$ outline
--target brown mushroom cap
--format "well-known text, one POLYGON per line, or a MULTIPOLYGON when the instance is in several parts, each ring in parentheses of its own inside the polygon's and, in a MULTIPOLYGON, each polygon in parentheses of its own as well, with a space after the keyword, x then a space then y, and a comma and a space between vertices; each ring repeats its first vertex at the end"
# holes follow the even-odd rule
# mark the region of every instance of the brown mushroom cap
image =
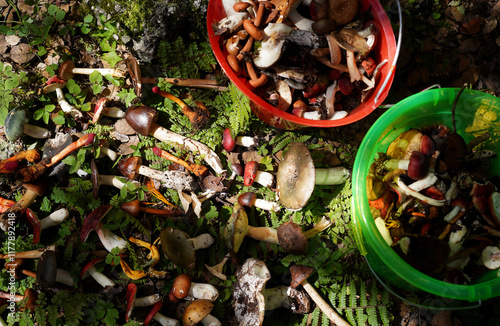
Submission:
POLYGON ((153 123, 155 123, 158 117, 158 111, 153 108, 145 106, 135 106, 129 108, 126 112, 126 116, 125 118, 127 122, 135 131, 141 135, 145 136, 149 135, 149 132, 153 123))
POLYGON ((290 271, 292 279, 290 286, 294 288, 298 286, 305 280, 314 272, 314 268, 309 266, 301 265, 294 265, 290 267, 290 271))
POLYGON ((172 288, 172 291, 175 297, 179 299, 183 299, 187 297, 188 296, 191 285, 191 278, 188 274, 182 273, 175 278, 172 288))
POLYGON ((307 248, 307 239, 303 232, 301 227, 297 224, 293 222, 287 222, 278 227, 277 232, 278 240, 280 247, 288 253, 298 255, 304 254, 307 248))
POLYGON ((183 315, 183 326, 193 326, 197 324, 202 320, 210 313, 214 306, 214 305, 211 301, 204 299, 196 299, 191 302, 186 308, 183 315))
POLYGON ((138 175, 138 169, 142 164, 142 158, 137 156, 131 156, 131 157, 124 159, 120 160, 118 164, 118 168, 121 173, 126 177, 131 180, 135 179, 138 175))
POLYGON ((99 173, 97 169, 96 163, 94 158, 92 158, 91 161, 91 175, 92 191, 93 197, 96 199, 98 199, 99 189, 100 185, 99 178, 99 173))
POLYGON ((80 237, 82 242, 85 242, 90 232, 96 228, 100 221, 113 207, 112 205, 104 205, 97 208, 88 215, 85 220, 82 226, 80 237))
POLYGON ((329 13, 328 11, 329 18, 333 19, 339 25, 344 25, 352 21, 356 16, 358 12, 358 0, 329 0, 329 13))
POLYGON ((168 227, 163 229, 160 235, 162 247, 168 258, 170 260, 176 265, 186 269, 190 271, 194 269, 196 260, 195 250, 188 234, 181 230, 168 227))
POLYGON ((293 210, 298 210, 305 206, 311 195, 315 186, 315 167, 310 152, 303 143, 292 143, 279 164, 278 170, 276 175, 277 191, 280 203, 286 207, 293 210))
POLYGON ((75 67, 75 66, 74 62, 70 60, 67 60, 62 63, 61 64, 59 68, 58 75, 59 78, 66 81, 73 78, 74 77, 73 70, 75 67))

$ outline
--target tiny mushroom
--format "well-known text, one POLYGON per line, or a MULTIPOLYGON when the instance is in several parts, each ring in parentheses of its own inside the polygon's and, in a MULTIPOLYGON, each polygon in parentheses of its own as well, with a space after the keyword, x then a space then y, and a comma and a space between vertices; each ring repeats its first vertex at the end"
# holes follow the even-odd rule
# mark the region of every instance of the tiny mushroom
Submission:
POLYGON ((162 247, 169 260, 171 260, 174 264, 190 271, 195 267, 196 259, 196 255, 195 251, 199 249, 206 249, 214 243, 213 237, 207 233, 202 234, 194 238, 190 238, 188 234, 181 230, 169 227, 162 229, 160 236, 162 247))
POLYGON ((336 185, 343 184, 350 176, 350 171, 343 167, 319 168, 315 168, 311 155, 305 144, 301 143, 292 143, 280 162, 276 177, 277 190, 280 202, 289 209, 294 210, 299 210, 306 205, 314 189, 315 185, 336 185))
POLYGON ((99 262, 105 260, 102 258, 95 258, 87 263, 83 268, 80 274, 80 278, 83 280, 90 276, 99 284, 103 287, 109 286, 112 287, 115 285, 115 282, 110 279, 102 273, 98 272, 94 266, 96 264, 99 262))
POLYGON ((153 179, 159 180, 163 186, 172 189, 189 191, 193 191, 195 188, 195 182, 192 176, 182 171, 164 171, 153 169, 142 164, 142 158, 137 156, 133 156, 121 160, 118 164, 119 171, 127 178, 132 180, 136 179, 139 174, 153 179))
POLYGON ((256 145, 256 142, 254 138, 249 136, 237 136, 235 139, 231 134, 231 130, 227 127, 223 132, 223 136, 222 145, 225 150, 229 152, 231 152, 234 148, 237 145, 245 147, 250 147, 256 145))
POLYGON ((160 325, 165 326, 180 326, 180 322, 178 320, 162 315, 159 311, 161 308, 163 303, 160 301, 156 303, 155 303, 152 308, 148 314, 145 318, 143 322, 145 326, 149 325, 153 319, 157 321, 160 325))
POLYGON ((199 142, 173 132, 156 124, 156 121, 158 117, 158 110, 144 106, 135 106, 128 109, 126 113, 126 120, 131 127, 138 133, 144 136, 150 135, 166 143, 172 142, 183 146, 189 150, 195 152, 199 152, 203 157, 207 164, 212 167, 217 174, 221 174, 224 171, 222 163, 216 153, 207 146, 199 142))
POLYGON ((306 279, 313 273, 314 269, 310 267, 302 265, 293 265, 290 269, 292 279, 291 283, 291 287, 295 288, 300 285, 302 285, 304 289, 324 314, 333 322, 337 325, 342 326, 349 326, 350 324, 343 319, 320 295, 309 283, 306 279))
POLYGON ((175 279, 171 290, 174 296, 178 299, 205 299, 210 301, 214 301, 219 297, 219 293, 216 287, 210 284, 202 283, 192 282, 191 277, 188 275, 183 273, 178 275, 175 279))
POLYGON ((28 124, 28 108, 21 106, 19 106, 9 111, 5 119, 4 126, 4 130, 6 138, 10 141, 14 141, 20 138, 24 134, 34 138, 40 139, 49 138, 50 134, 50 130, 34 125, 28 124))
POLYGON ((58 77, 63 80, 73 79, 74 74, 80 74, 89 75, 96 71, 100 73, 104 76, 109 74, 110 76, 122 78, 125 77, 124 72, 118 69, 94 68, 75 68, 74 62, 70 60, 66 60, 60 64, 58 73, 58 77))
POLYGON ((183 314, 183 326, 194 326, 201 322, 204 326, 218 326, 222 325, 218 319, 210 314, 211 310, 213 309, 214 305, 211 301, 203 299, 197 299, 192 301, 186 308, 183 314))
POLYGON ((136 297, 137 291, 137 285, 134 283, 128 283, 125 297, 126 299, 126 310, 125 321, 128 322, 134 308, 137 307, 153 306, 154 305, 161 300, 161 296, 159 294, 155 294, 143 297, 138 298, 136 297))
POLYGON ((84 242, 86 241, 91 231, 95 230, 102 244, 108 252, 112 252, 112 248, 119 248, 120 252, 126 251, 127 245, 127 241, 111 232, 110 230, 106 229, 100 221, 113 207, 112 205, 104 205, 97 208, 88 215, 84 221, 82 227, 80 234, 81 241, 84 242))
POLYGON ((258 170, 258 163, 254 161, 250 161, 245 164, 244 173, 244 186, 251 186, 255 181, 265 187, 271 187, 274 182, 274 177, 271 173, 264 171, 258 170))
POLYGON ((27 207, 25 213, 28 221, 32 227, 33 231, 33 243, 38 244, 40 240, 41 235, 41 231, 47 228, 58 225, 64 221, 69 216, 69 212, 66 208, 62 208, 53 212, 44 218, 39 220, 35 212, 27 207))

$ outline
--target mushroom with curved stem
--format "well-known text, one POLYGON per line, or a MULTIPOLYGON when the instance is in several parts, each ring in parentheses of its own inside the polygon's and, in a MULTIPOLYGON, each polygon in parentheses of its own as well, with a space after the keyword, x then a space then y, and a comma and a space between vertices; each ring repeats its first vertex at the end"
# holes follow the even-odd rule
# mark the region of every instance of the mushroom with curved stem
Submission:
POLYGON ((47 183, 43 180, 35 183, 24 183, 23 186, 26 190, 21 198, 12 206, 5 211, 0 217, 0 228, 6 232, 9 219, 12 219, 12 217, 17 218, 33 203, 34 203, 37 197, 43 195, 47 187, 47 183))
POLYGON ((74 75, 77 74, 89 75, 96 71, 103 75, 103 76, 108 75, 115 77, 121 78, 125 77, 125 73, 119 69, 95 68, 76 68, 74 62, 70 60, 66 60, 60 64, 58 73, 58 77, 63 80, 73 79, 74 75))
POLYGON ((256 207, 265 210, 277 212, 281 209, 280 205, 276 202, 269 201, 257 198, 257 194, 253 192, 245 192, 238 197, 238 203, 243 206, 252 207, 256 207))
POLYGON ((343 319, 319 294, 309 283, 306 279, 313 273, 314 269, 312 267, 301 265, 293 265, 290 269, 292 280, 291 287, 295 288, 300 285, 301 285, 311 298, 325 315, 333 322, 337 325, 342 326, 349 326, 350 324, 343 319))
POLYGON ((211 310, 213 309, 214 305, 211 301, 203 299, 197 299, 192 301, 186 308, 183 315, 183 326, 194 326, 201 322, 204 326, 220 326, 222 325, 218 319, 210 314, 211 310))
POLYGON ((62 208, 53 212, 44 218, 39 220, 35 212, 31 209, 27 208, 25 213, 29 223, 33 229, 33 243, 38 244, 40 240, 41 235, 41 231, 47 228, 58 225, 62 222, 69 217, 69 212, 66 208, 62 208))
POLYGON ((82 242, 86 241, 91 231, 95 230, 102 244, 108 252, 112 252, 112 248, 119 248, 119 251, 122 252, 126 250, 127 246, 126 240, 116 235, 109 230, 104 228, 101 222, 102 218, 114 207, 110 205, 104 205, 97 208, 88 215, 84 221, 82 227, 80 234, 80 238, 82 242))
POLYGON ((137 285, 134 283, 128 283, 125 297, 126 299, 126 310, 125 321, 128 322, 134 308, 137 307, 153 306, 154 305, 161 300, 161 296, 159 294, 155 294, 143 297, 136 298, 137 290, 137 285))
POLYGON ((160 301, 156 303, 155 303, 143 322, 145 326, 149 325, 153 319, 157 321, 160 325, 165 326, 180 326, 180 322, 178 320, 162 315, 159 311, 161 308, 163 303, 160 301))
POLYGON ((226 254, 222 261, 217 264, 213 266, 208 266, 210 265, 205 264, 205 266, 210 273, 215 276, 222 280, 227 280, 226 274, 225 276, 222 271, 225 264, 230 257, 230 253, 226 254))
POLYGON ((251 186, 255 182, 256 182, 266 187, 271 187, 274 182, 274 177, 271 173, 264 171, 258 170, 258 163, 254 161, 250 161, 245 164, 244 173, 244 186, 251 186))
POLYGON ((92 190, 94 198, 96 199, 98 198, 99 190, 101 186, 112 186, 116 188, 121 189, 126 186, 130 188, 130 187, 134 187, 134 189, 140 187, 140 183, 135 180, 129 180, 124 177, 121 177, 113 175, 103 175, 99 174, 94 157, 91 160, 91 179, 93 187, 92 190))
POLYGON ((125 116, 125 112, 120 109, 121 108, 115 107, 110 107, 106 106, 107 101, 107 97, 101 97, 95 105, 93 119, 92 117, 92 121, 94 124, 98 122, 101 116, 102 115, 114 118, 118 118, 118 119, 126 117, 125 116))
POLYGON ((9 111, 5 119, 4 126, 4 130, 6 138, 10 141, 16 141, 24 134, 37 139, 42 139, 50 137, 50 132, 48 129, 34 125, 28 124, 28 108, 21 106, 19 106, 9 111))
POLYGON ((133 129, 138 133, 144 136, 150 135, 164 142, 168 143, 172 142, 183 146, 189 150, 195 152, 199 152, 200 155, 204 155, 204 159, 208 165, 212 167, 217 174, 223 173, 224 169, 220 160, 216 153, 207 146, 197 141, 180 135, 160 126, 156 122, 158 115, 158 111, 152 108, 144 106, 136 106, 128 109, 126 115, 126 120, 133 129))
POLYGON ((230 128, 226 128, 223 132, 223 136, 222 145, 223 147, 226 151, 231 152, 234 148, 237 145, 245 147, 251 147, 256 145, 257 144, 254 138, 249 136, 240 136, 232 137, 230 128))
POLYGON ((75 119, 79 119, 83 118, 83 113, 68 102, 67 101, 62 90, 65 86, 65 84, 59 83, 53 83, 48 85, 43 88, 43 94, 47 94, 55 91, 57 100, 60 107, 63 112, 70 115, 75 119))
POLYGON ((339 185, 344 183, 350 176, 350 171, 343 167, 319 168, 315 168, 310 152, 304 143, 292 143, 280 162, 276 176, 277 192, 279 197, 280 203, 289 209, 294 210, 299 210, 306 205, 314 189, 315 185, 339 185))
POLYGON ((28 166, 20 170, 16 173, 16 177, 24 182, 28 182, 31 183, 35 182, 39 179, 46 173, 48 169, 52 167, 67 156, 76 150, 82 147, 92 144, 94 140, 95 134, 92 133, 84 135, 60 151, 52 157, 47 157, 41 161, 34 165, 28 166))
POLYGON ((152 148, 154 154, 168 160, 173 162, 182 166, 197 176, 203 178, 207 176, 209 172, 207 168, 204 166, 199 164, 188 162, 185 161, 166 151, 157 147, 152 148))
POLYGON ((119 171, 127 178, 133 180, 137 178, 139 174, 160 181, 163 186, 171 189, 193 191, 195 188, 195 183, 192 176, 182 171, 162 171, 150 168, 146 166, 142 165, 142 158, 136 156, 132 156, 121 160, 118 164, 119 171))
POLYGON ((214 243, 213 237, 209 233, 205 233, 193 238, 183 231, 169 227, 162 229, 160 236, 162 248, 169 260, 171 260, 174 264, 190 271, 195 267, 196 259, 196 255, 195 251, 199 249, 206 249, 214 243))
POLYGON ((83 268, 80 274, 80 278, 83 280, 90 276, 91 277, 99 284, 104 288, 108 286, 112 287, 115 286, 115 282, 113 281, 103 274, 97 271, 94 265, 98 263, 99 262, 105 260, 102 258, 95 258, 87 263, 83 268))

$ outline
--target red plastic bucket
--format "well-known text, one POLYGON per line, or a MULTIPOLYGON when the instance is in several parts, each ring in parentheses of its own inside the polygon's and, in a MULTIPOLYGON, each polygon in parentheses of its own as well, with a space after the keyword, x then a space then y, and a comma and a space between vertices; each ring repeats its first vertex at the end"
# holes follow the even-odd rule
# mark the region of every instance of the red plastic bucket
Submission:
POLYGON ((310 120, 279 110, 255 94, 245 78, 237 76, 226 61, 227 51, 221 47, 220 36, 215 36, 212 26, 226 16, 221 0, 209 0, 207 12, 207 26, 210 43, 213 51, 218 62, 228 77, 251 101, 251 109, 259 119, 276 128, 290 130, 301 129, 307 127, 316 127, 323 128, 336 127, 350 124, 364 118, 376 109, 384 100, 388 94, 394 78, 395 62, 397 58, 397 48, 394 33, 389 18, 378 0, 362 0, 363 8, 369 8, 374 19, 374 23, 379 32, 379 38, 374 52, 377 63, 387 58, 388 62, 381 68, 375 89, 366 100, 353 110, 344 118, 337 120, 310 120))

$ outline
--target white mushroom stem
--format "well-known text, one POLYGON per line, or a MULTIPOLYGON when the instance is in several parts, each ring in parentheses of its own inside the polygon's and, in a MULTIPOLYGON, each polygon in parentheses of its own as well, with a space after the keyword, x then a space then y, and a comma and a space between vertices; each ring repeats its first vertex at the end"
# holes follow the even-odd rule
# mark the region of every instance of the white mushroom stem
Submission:
POLYGON ((188 239, 192 242, 192 244, 194 249, 196 250, 201 249, 205 249, 211 246, 214 242, 215 241, 213 237, 208 233, 205 233, 193 238, 188 239))
POLYGON ((197 299, 205 299, 213 302, 214 301, 218 298, 219 294, 219 292, 216 287, 210 284, 204 283, 199 283, 191 282, 191 284, 188 296, 187 295, 186 300, 197 299))
POLYGON ((339 185, 344 183, 351 175, 350 170, 341 166, 336 167, 326 168, 316 168, 315 171, 316 178, 315 185, 339 185))
POLYGON ((269 227, 258 227, 248 226, 248 232, 246 235, 256 240, 263 241, 274 244, 279 244, 278 240, 277 231, 276 229, 269 227))
POLYGON ((58 225, 68 218, 69 214, 69 212, 66 208, 62 208, 52 213, 46 217, 40 220, 40 226, 41 230, 43 230, 50 227, 58 225))
POLYGON ((358 68, 357 68, 355 55, 353 51, 346 50, 346 58, 347 66, 349 71, 350 79, 351 83, 355 81, 358 81, 362 79, 362 74, 360 73, 358 68))
POLYGON ((254 138, 249 136, 237 136, 235 140, 235 144, 240 146, 247 147, 251 147, 256 145, 257 144, 254 138))
POLYGON ((193 152, 197 152, 203 157, 206 162, 217 174, 221 174, 225 171, 219 158, 216 153, 207 146, 197 141, 184 136, 180 135, 160 126, 153 126, 150 131, 150 135, 164 142, 169 143, 171 142, 179 144, 193 152))
POLYGON ((347 116, 348 114, 348 112, 344 110, 339 110, 341 111, 335 111, 332 117, 327 120, 336 120, 341 119, 347 116))
POLYGON ((63 112, 64 112, 71 115, 71 116, 76 119, 84 117, 83 116, 82 112, 77 109, 70 104, 65 100, 64 95, 61 88, 57 88, 55 89, 57 98, 59 105, 63 112))
POLYGON ((119 189, 123 188, 125 186, 126 182, 130 182, 136 186, 136 187, 140 187, 140 183, 137 181, 133 180, 129 180, 124 177, 122 177, 111 175, 99 175, 99 184, 102 185, 107 186, 111 186, 115 187, 119 189), (125 182, 123 181, 121 180, 125 180, 125 182))
POLYGON ((111 253, 113 248, 119 248, 120 252, 124 252, 127 248, 127 244, 126 240, 118 236, 109 230, 104 228, 101 222, 100 224, 96 227, 96 231, 100 240, 101 240, 102 245, 106 248, 107 251, 111 253))
POLYGON ((322 298, 314 288, 307 280, 303 280, 301 284, 305 290, 323 313, 337 326, 350 326, 350 324, 343 319, 326 301, 322 298))
POLYGON ((87 271, 90 276, 99 284, 103 287, 109 286, 113 287, 115 284, 116 283, 103 274, 97 271, 95 267, 94 266, 90 266, 87 271))
POLYGON ((258 170, 254 182, 256 182, 266 187, 271 187, 274 181, 274 175, 268 172, 258 170))
POLYGON ((220 321, 215 317, 209 314, 205 317, 205 318, 201 320, 201 323, 206 326, 220 326, 222 325, 220 321))
POLYGON ((42 139, 49 138, 50 136, 50 132, 48 129, 38 126, 29 124, 25 124, 23 128, 24 134, 37 139, 42 139))
POLYGON ((461 211, 466 210, 459 206, 454 206, 452 210, 443 217, 444 221, 449 223, 450 222, 461 212, 461 211))
POLYGON ((314 32, 312 28, 313 21, 304 17, 300 14, 299 14, 295 8, 288 13, 288 17, 294 24, 299 30, 303 30, 311 32, 314 32))
POLYGON ((190 183, 193 179, 189 173, 182 171, 164 171, 158 170, 142 165, 137 169, 137 173, 144 176, 157 180, 161 182, 163 187, 172 189, 176 189, 180 187, 185 190, 192 190, 190 183), (181 179, 184 182, 180 182, 181 179))
POLYGON ((180 322, 178 320, 171 318, 165 316, 160 313, 156 313, 154 317, 152 318, 155 320, 163 326, 179 326, 180 324, 180 322))
POLYGON ((257 199, 259 198, 255 199, 254 206, 256 207, 264 210, 277 212, 280 211, 281 207, 280 207, 279 203, 265 200, 263 199, 257 199))
POLYGON ((142 307, 151 306, 160 301, 161 300, 161 296, 158 294, 152 294, 154 295, 144 296, 146 297, 135 298, 134 303, 134 307, 142 307))
POLYGON ((449 188, 448 189, 445 194, 445 198, 448 203, 449 203, 454 199, 456 198, 459 192, 458 185, 457 181, 453 178, 449 188))
POLYGON ((446 199, 438 200, 434 199, 426 196, 409 188, 400 178, 399 176, 396 176, 394 180, 404 194, 411 196, 424 202, 433 206, 442 206, 446 203, 446 199))
POLYGON ((393 170, 397 169, 408 170, 409 160, 410 159, 389 159, 384 163, 384 167, 389 170, 393 170))
POLYGON ((121 78, 125 77, 125 75, 121 70, 117 69, 97 68, 73 68, 72 71, 73 74, 78 74, 89 75, 96 71, 103 75, 104 76, 108 75, 108 74, 114 77, 118 77, 121 78))
POLYGON ((303 118, 311 120, 321 120, 321 113, 318 111, 307 111, 309 112, 304 112, 302 116, 303 118))
POLYGON ((101 145, 99 158, 103 158, 101 157, 107 156, 113 161, 114 161, 118 158, 118 154, 117 152, 112 150, 107 146, 102 146, 101 145))
POLYGON ((411 184, 407 187, 414 191, 419 192, 431 186, 438 180, 437 176, 433 173, 427 173, 427 175, 423 178, 411 184))
POLYGON ((325 94, 326 99, 325 102, 328 113, 327 118, 330 119, 334 116, 335 112, 334 103, 335 105, 335 95, 338 89, 337 82, 338 81, 334 81, 334 83, 329 86, 328 87, 325 94))
POLYGON ((101 114, 109 117, 116 118, 124 118, 126 115, 126 113, 118 107, 104 107, 101 114))
POLYGON ((69 271, 64 269, 57 269, 56 276, 56 282, 58 282, 66 285, 72 287, 75 285, 74 280, 69 271))

